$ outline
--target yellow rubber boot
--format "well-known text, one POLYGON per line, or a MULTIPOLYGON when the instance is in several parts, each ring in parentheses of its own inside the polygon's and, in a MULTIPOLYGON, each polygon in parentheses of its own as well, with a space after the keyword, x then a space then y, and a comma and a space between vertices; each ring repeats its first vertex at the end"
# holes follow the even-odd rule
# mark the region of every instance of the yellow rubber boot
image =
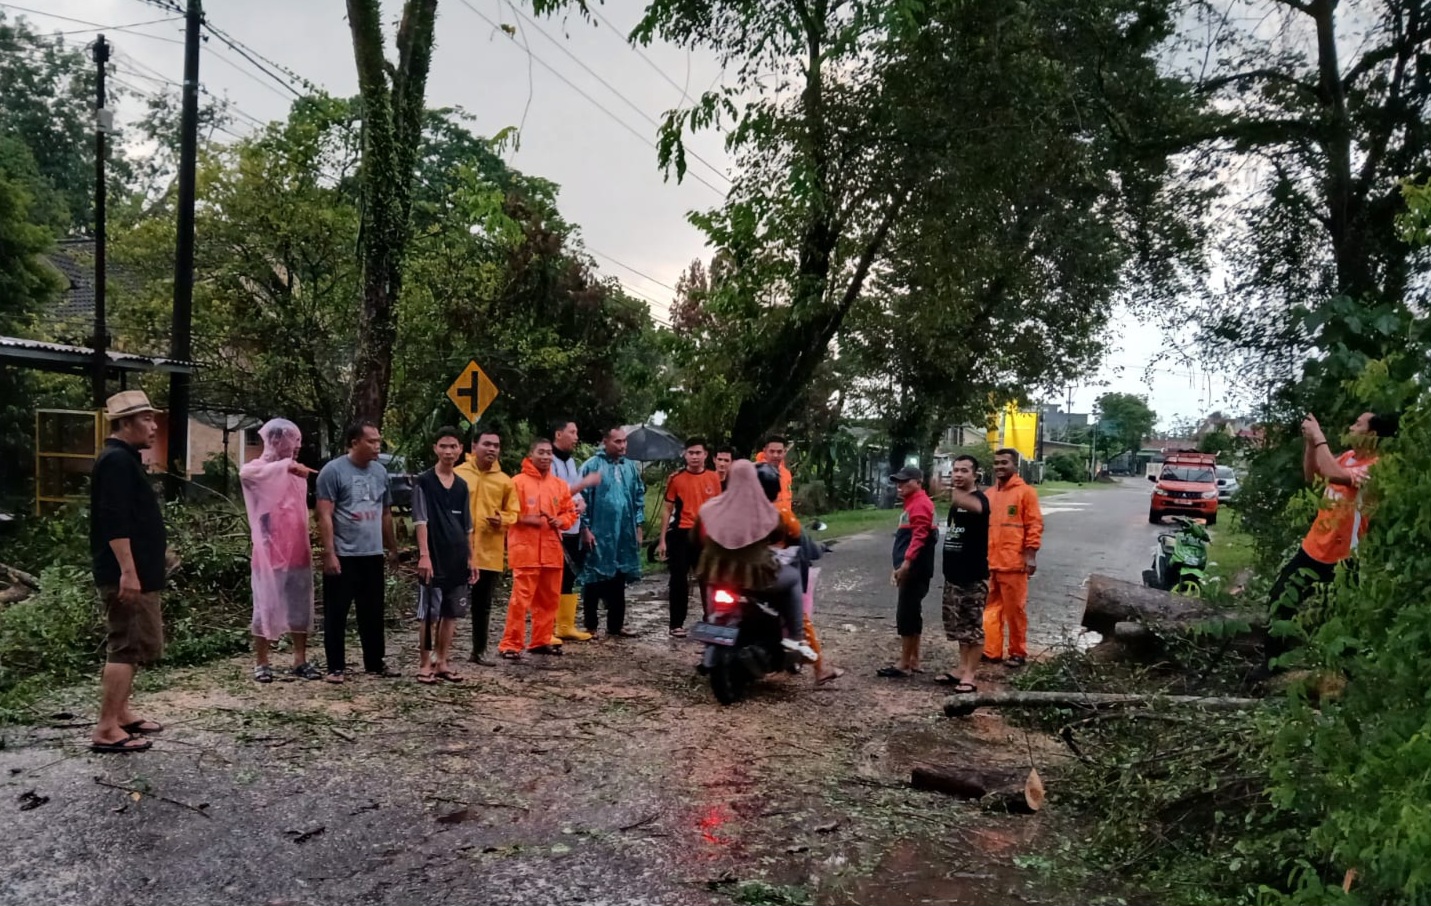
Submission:
POLYGON ((578 594, 567 594, 560 597, 558 610, 556 635, 561 639, 580 641, 586 641, 592 638, 591 634, 576 628, 575 622, 578 603, 578 594))

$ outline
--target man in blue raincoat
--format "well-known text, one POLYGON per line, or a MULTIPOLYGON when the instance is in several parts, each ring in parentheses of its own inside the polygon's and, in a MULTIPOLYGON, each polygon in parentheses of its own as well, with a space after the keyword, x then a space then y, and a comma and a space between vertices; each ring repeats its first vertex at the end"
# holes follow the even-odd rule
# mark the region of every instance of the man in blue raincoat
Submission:
POLYGON ((581 466, 582 477, 598 474, 601 482, 583 491, 587 506, 581 518, 582 538, 587 551, 582 573, 584 623, 586 631, 595 633, 598 627, 600 604, 605 601, 607 609, 607 634, 611 637, 628 637, 638 634, 624 627, 626 587, 641 577, 640 553, 643 543, 645 488, 637 463, 626 459, 627 437, 623 427, 607 429, 603 438, 603 449, 581 466))

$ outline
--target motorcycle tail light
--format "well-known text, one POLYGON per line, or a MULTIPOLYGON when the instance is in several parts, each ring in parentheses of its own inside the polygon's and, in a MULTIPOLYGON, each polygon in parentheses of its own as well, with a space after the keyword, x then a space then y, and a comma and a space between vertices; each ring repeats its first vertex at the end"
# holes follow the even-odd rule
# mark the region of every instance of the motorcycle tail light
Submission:
POLYGON ((735 594, 727 589, 715 589, 712 595, 713 608, 718 611, 726 611, 734 609, 737 604, 737 598, 735 594))

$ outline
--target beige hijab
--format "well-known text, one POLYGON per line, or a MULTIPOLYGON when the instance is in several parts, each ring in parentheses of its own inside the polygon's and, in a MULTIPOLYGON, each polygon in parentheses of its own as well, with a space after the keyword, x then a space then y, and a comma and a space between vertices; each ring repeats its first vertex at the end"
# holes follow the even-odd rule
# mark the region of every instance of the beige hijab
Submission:
POLYGON ((779 512, 767 498, 757 477, 755 465, 748 460, 742 459, 733 463, 729 472, 726 490, 702 506, 699 516, 707 537, 716 544, 729 550, 739 550, 764 539, 774 532, 780 522, 779 512))

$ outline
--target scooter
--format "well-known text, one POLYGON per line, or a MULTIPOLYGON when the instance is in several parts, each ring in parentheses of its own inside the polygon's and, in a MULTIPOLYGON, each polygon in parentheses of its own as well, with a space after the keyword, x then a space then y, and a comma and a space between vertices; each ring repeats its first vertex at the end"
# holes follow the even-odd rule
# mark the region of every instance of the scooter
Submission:
MULTIPOLYGON (((707 589, 707 617, 693 626, 688 635, 689 640, 706 645, 698 671, 709 679, 714 696, 722 705, 730 705, 744 698, 755 683, 777 672, 799 674, 806 660, 784 646, 781 619, 777 611, 748 591, 732 587, 713 586, 707 589)), ((814 550, 794 548, 776 553, 792 560, 804 556, 807 562, 830 550, 827 545, 813 541, 814 550)), ((810 608, 814 576, 807 580, 806 609, 810 608)), ((823 530, 824 524, 816 521, 810 528, 814 531, 823 530)), ((809 572, 818 575, 818 567, 809 567, 809 572)))
POLYGON ((1208 563, 1208 546, 1211 539, 1204 526, 1185 516, 1176 516, 1172 519, 1178 526, 1177 531, 1159 533, 1152 568, 1143 571, 1143 581, 1146 586, 1167 591, 1184 597, 1200 597, 1208 563))

